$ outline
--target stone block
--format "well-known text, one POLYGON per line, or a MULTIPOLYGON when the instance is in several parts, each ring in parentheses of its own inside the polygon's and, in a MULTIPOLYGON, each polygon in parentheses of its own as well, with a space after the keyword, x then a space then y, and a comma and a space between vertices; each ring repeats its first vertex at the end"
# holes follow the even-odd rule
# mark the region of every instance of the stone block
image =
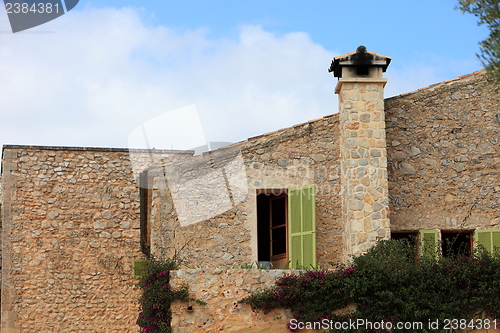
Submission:
POLYGON ((409 154, 405 152, 401 151, 396 151, 398 152, 395 152, 390 155, 391 159, 397 162, 402 161, 408 158, 409 156, 409 154))
POLYGON ((399 169, 399 173, 402 175, 414 175, 416 174, 416 170, 415 169, 411 164, 403 162, 403 164, 402 162, 399 169))
POLYGON ((344 147, 347 148, 351 148, 353 149, 358 148, 358 141, 355 139, 348 139, 344 141, 344 147))
POLYGON ((359 120, 362 122, 366 123, 370 122, 371 118, 371 117, 369 113, 361 113, 359 117, 359 120))
POLYGON ((361 201, 356 200, 354 199, 350 199, 348 203, 348 208, 351 210, 355 211, 359 211, 363 209, 364 205, 365 204, 361 201))

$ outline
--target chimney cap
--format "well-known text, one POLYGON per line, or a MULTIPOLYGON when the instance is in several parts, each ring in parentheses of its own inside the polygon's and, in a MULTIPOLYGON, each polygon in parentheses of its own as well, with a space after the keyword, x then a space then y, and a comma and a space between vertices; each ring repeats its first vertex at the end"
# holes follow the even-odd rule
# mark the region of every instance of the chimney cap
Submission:
POLYGON ((360 45, 356 50, 356 53, 366 53, 367 51, 366 47, 364 45, 360 45))
POLYGON ((351 52, 344 55, 338 56, 333 58, 330 68, 328 70, 329 72, 333 72, 335 77, 342 77, 342 67, 347 66, 371 66, 382 67, 383 72, 385 72, 390 63, 393 58, 371 52, 370 53, 364 45, 360 45, 355 52, 351 52))

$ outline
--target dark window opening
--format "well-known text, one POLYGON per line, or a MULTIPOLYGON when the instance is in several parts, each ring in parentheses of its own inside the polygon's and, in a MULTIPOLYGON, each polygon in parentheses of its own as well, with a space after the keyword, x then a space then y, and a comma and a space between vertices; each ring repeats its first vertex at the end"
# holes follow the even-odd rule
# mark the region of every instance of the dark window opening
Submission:
POLYGON ((405 232, 391 231, 391 239, 397 240, 401 240, 406 241, 410 244, 417 245, 418 236, 418 232, 414 231, 409 232, 405 232))
POLYGON ((470 256, 471 252, 472 244, 472 231, 441 231, 441 248, 443 257, 450 257, 455 258, 461 256, 470 256))
POLYGON ((407 246, 409 246, 413 247, 413 254, 411 254, 412 257, 416 257, 418 253, 418 232, 416 231, 391 231, 391 239, 401 241, 401 242, 405 242, 407 246))
POLYGON ((271 262, 275 268, 280 266, 282 262, 285 262, 287 257, 288 241, 287 221, 288 217, 288 198, 285 189, 272 189, 268 190, 257 190, 257 223, 258 249, 258 262, 271 262))
POLYGON ((271 224, 271 256, 274 256, 284 254, 286 255, 287 249, 287 225, 286 202, 287 198, 285 194, 275 198, 270 198, 271 224))

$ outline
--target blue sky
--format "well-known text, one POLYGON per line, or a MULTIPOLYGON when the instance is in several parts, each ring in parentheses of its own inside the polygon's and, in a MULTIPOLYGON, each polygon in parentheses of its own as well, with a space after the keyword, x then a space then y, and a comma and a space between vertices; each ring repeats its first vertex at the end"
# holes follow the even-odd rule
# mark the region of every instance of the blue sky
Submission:
MULTIPOLYGON (((195 105, 200 121, 193 127, 184 123, 185 131, 198 130, 200 123, 208 141, 236 141, 337 112, 337 100, 333 92, 337 80, 327 72, 332 57, 353 51, 362 43, 370 50, 394 58, 387 72, 386 97, 393 96, 482 69, 476 55, 479 41, 488 35, 487 27, 476 25, 476 17, 454 9, 457 1, 446 0, 432 1, 314 1, 307 4, 302 1, 135 1, 114 0, 93 1, 82 0, 73 10, 58 19, 22 33, 11 34, 5 9, 0 8, 0 144, 13 144, 129 147, 129 135, 143 123, 153 123, 167 112, 195 105)), ((187 148, 171 144, 168 138, 162 140, 160 135, 154 146, 158 148, 187 148)), ((163 131, 159 122, 153 131, 163 131)))

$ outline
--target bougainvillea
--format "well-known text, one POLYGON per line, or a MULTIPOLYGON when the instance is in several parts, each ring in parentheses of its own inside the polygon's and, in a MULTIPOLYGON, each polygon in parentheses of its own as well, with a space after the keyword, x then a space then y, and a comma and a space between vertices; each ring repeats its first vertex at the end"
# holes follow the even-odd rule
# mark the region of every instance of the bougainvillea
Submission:
POLYGON ((140 311, 137 321, 142 333, 167 333, 171 332, 171 322, 172 316, 170 306, 174 300, 189 301, 193 301, 203 305, 204 303, 189 296, 187 285, 177 289, 172 289, 169 283, 170 270, 178 269, 178 263, 173 260, 162 261, 152 259, 149 264, 148 271, 140 280, 139 285, 143 292, 139 299, 140 311))
POLYGON ((489 253, 483 249, 479 249, 472 256, 466 257, 421 259, 415 256, 415 248, 410 244, 397 241, 381 241, 367 253, 354 259, 351 266, 330 270, 306 271, 298 275, 288 275, 278 279, 274 287, 251 295, 240 301, 267 312, 277 308, 289 308, 297 322, 321 322, 336 323, 360 320, 391 323, 392 330, 358 328, 336 329, 335 332, 389 332, 408 331, 408 329, 398 330, 394 323, 423 323, 421 332, 445 332, 444 325, 454 319, 470 328, 470 320, 486 317, 500 329, 500 257, 489 253), (349 304, 354 306, 356 311, 336 311, 345 308, 349 304), (438 327, 431 327, 436 321, 440 323, 438 327))

